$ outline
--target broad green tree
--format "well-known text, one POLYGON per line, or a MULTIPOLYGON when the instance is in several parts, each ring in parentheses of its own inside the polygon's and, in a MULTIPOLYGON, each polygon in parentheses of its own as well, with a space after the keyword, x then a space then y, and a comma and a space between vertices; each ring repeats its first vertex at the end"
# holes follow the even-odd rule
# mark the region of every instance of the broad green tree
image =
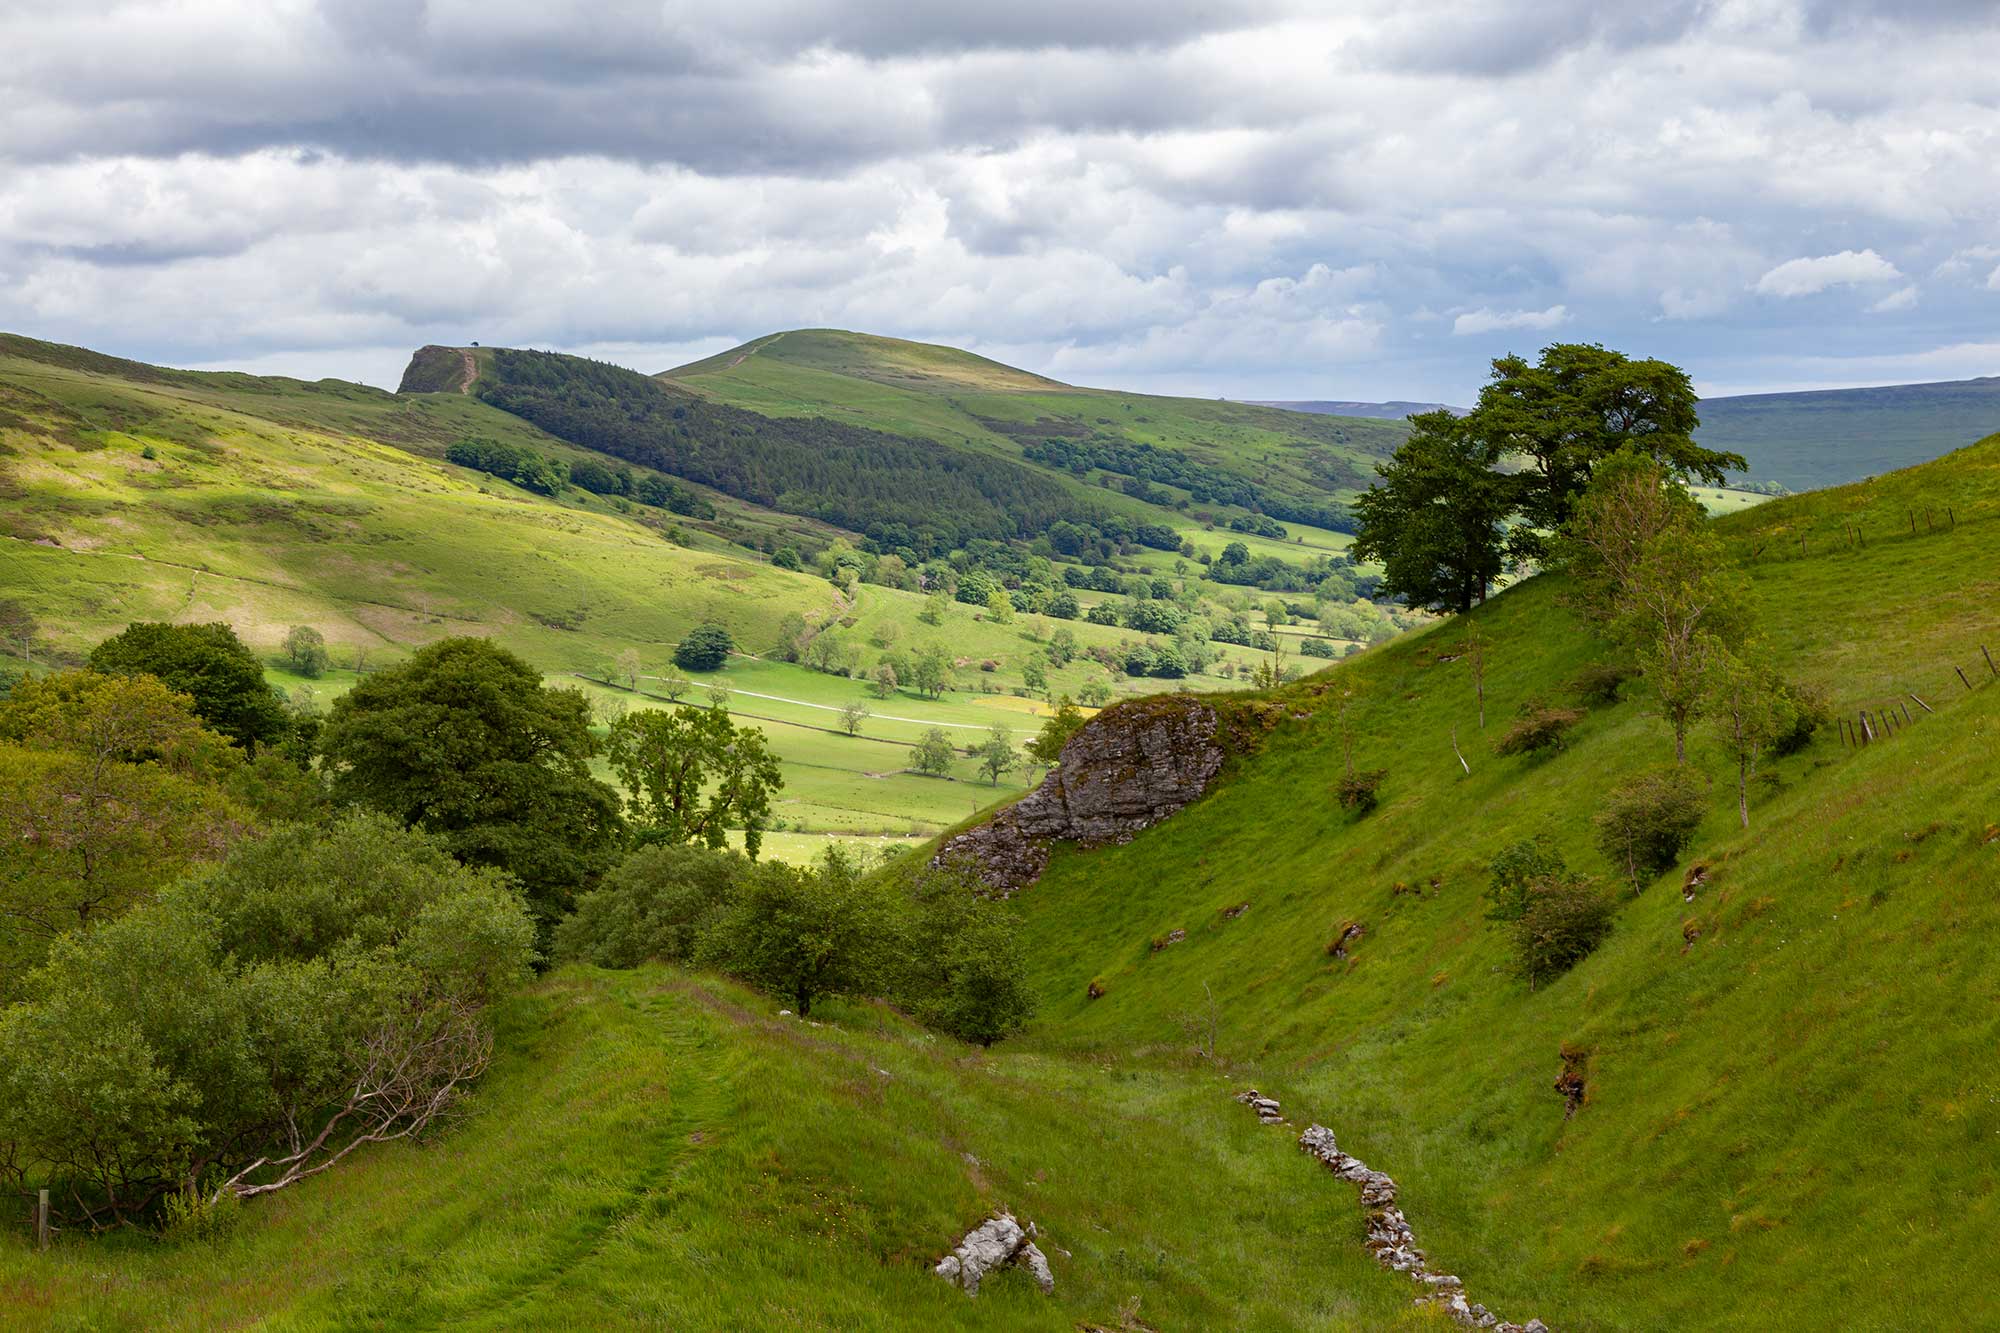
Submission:
POLYGON ((936 700, 951 687, 953 660, 949 651, 939 645, 930 645, 920 650, 915 658, 910 682, 923 696, 936 700))
POLYGON ((607 759, 626 790, 630 819, 641 827, 643 836, 670 844, 697 843, 714 849, 724 847, 729 826, 743 828, 746 853, 754 860, 769 820, 771 797, 784 783, 761 730, 735 726, 725 708, 635 711, 612 727, 607 744, 607 759))
POLYGON ((1412 416, 1412 434, 1377 471, 1380 481, 1354 500, 1357 528, 1352 558, 1382 564, 1384 591, 1431 610, 1464 612, 1483 599, 1505 569, 1506 525, 1518 497, 1514 481, 1496 470, 1488 448, 1458 418, 1443 410, 1412 416))
POLYGON ((295 673, 312 679, 322 675, 330 663, 330 657, 323 634, 313 626, 297 625, 288 630, 284 643, 287 663, 295 673))
POLYGON ((574 688, 549 688, 529 663, 482 638, 448 638, 422 648, 409 661, 366 678, 333 705, 322 733, 323 764, 336 800, 384 812, 408 826, 440 835, 456 856, 470 864, 499 867, 514 874, 545 921, 557 916, 605 868, 621 832, 617 793, 591 775, 589 761, 597 751, 587 698, 574 688))
POLYGON ((1020 763, 1020 754, 1013 744, 1011 732, 1004 725, 994 724, 986 740, 975 751, 982 772, 986 774, 993 785, 997 786, 999 779, 1020 763))
POLYGON ((933 727, 928 729, 912 748, 911 766, 919 773, 937 777, 948 777, 956 752, 945 732, 941 728, 933 727))
POLYGON ((123 675, 152 675, 173 691, 192 697, 195 713, 216 730, 253 753, 257 745, 279 741, 286 733, 288 721, 282 698, 265 681, 263 664, 226 624, 184 625, 137 623, 95 647, 89 656, 89 666, 100 673, 123 675))

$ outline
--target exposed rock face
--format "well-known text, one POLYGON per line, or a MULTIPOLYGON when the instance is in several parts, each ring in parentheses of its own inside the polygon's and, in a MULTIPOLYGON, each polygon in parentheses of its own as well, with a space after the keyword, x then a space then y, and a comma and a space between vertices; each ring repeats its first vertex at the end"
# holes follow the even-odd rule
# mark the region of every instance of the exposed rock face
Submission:
MULTIPOLYGON (((1382 1267, 1407 1274, 1421 1289, 1415 1303, 1437 1305, 1453 1322, 1466 1327, 1494 1330, 1498 1333, 1550 1333, 1542 1321, 1533 1318, 1523 1325, 1504 1321, 1482 1305, 1468 1301, 1459 1277, 1430 1269, 1425 1252, 1416 1246, 1414 1235, 1397 1202, 1398 1187, 1388 1174, 1373 1170, 1339 1149, 1332 1131, 1315 1123, 1299 1135, 1298 1147, 1321 1162, 1335 1175, 1358 1185, 1366 1217, 1366 1247, 1382 1267)), ((1262 1124, 1285 1124, 1279 1102, 1250 1089, 1236 1095, 1235 1099, 1253 1108, 1262 1124)))
POLYGON ((989 887, 1006 896, 1033 883, 1046 867, 1051 843, 1065 840, 1090 845, 1123 842, 1202 796, 1224 760, 1215 710, 1196 699, 1164 695, 1115 706, 1094 717, 1065 744, 1058 765, 1034 792, 985 823, 950 840, 933 862, 969 862, 989 887))
POLYGON ((1053 1294, 1054 1282, 1046 1257, 1034 1243, 1032 1222, 1026 1230, 1008 1213, 1002 1213, 969 1232, 954 1250, 937 1264, 933 1272, 960 1286, 969 1294, 976 1294, 982 1278, 992 1270, 1012 1263, 1025 1267, 1044 1294, 1053 1294))

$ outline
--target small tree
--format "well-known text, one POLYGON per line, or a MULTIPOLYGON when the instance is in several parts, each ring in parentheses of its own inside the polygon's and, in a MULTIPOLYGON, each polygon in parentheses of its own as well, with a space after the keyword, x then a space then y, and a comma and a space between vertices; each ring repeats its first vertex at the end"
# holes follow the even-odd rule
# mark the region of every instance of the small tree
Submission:
POLYGON ((918 611, 918 619, 927 625, 938 626, 944 622, 952 601, 950 594, 940 587, 928 594, 924 606, 918 611))
POLYGON ((691 680, 676 668, 668 667, 658 679, 659 692, 670 701, 677 702, 686 695, 692 686, 691 680))
POLYGON ((992 785, 997 786, 1000 777, 1020 764, 1020 755, 1013 745, 1011 733, 1004 725, 994 724, 987 739, 976 751, 981 770, 988 775, 992 785))
POLYGON ((956 751, 946 733, 941 728, 933 727, 928 729, 912 748, 911 766, 919 773, 940 778, 949 777, 956 751))
POLYGON ((626 648, 618 653, 615 662, 616 677, 628 690, 637 691, 641 674, 641 659, 637 648, 626 648))
POLYGON ((1567 865, 1547 834, 1537 834, 1508 846, 1490 862, 1490 881, 1485 894, 1487 919, 1499 922, 1518 921, 1527 910, 1533 887, 1538 883, 1568 876, 1567 865))
POLYGON ((873 889, 834 852, 818 867, 805 869, 767 862, 744 883, 721 926, 710 935, 712 961, 744 979, 790 998, 801 1018, 809 1014, 814 1001, 828 995, 863 991, 878 977, 886 918, 873 889))
POLYGON ((862 724, 870 715, 869 709, 860 700, 853 700, 842 706, 839 712, 842 727, 850 737, 858 735, 862 724))
POLYGON ((951 686, 953 662, 950 652, 938 645, 930 645, 919 652, 914 662, 912 682, 921 694, 934 700, 939 699, 951 686))
POLYGON ((1053 764, 1059 761, 1060 753, 1067 740, 1085 725, 1085 719, 1067 694, 1060 697, 1055 713, 1046 720, 1037 736, 1026 746, 1028 754, 1042 763, 1053 764))
POLYGON ((1013 604, 1005 588, 995 586, 985 600, 989 615, 993 622, 1000 624, 1012 623, 1014 616, 1013 604))
POLYGON ((1052 633, 1046 646, 1046 655, 1051 665, 1058 667, 1067 665, 1077 654, 1077 642, 1073 631, 1066 626, 1059 626, 1052 633))
POLYGON ((719 680, 709 683, 704 690, 713 709, 722 712, 727 712, 733 699, 733 690, 724 682, 719 680))
POLYGON ((728 630, 720 625, 706 624, 691 630, 675 648, 674 663, 685 670, 703 672, 713 671, 721 668, 735 649, 734 641, 728 630))
POLYGON ((1041 662, 1033 658, 1029 658, 1022 665, 1023 686, 1032 692, 1039 693, 1046 689, 1048 684, 1046 671, 1041 662))
POLYGON ((330 664, 330 657, 323 634, 313 626, 292 626, 285 637, 284 646, 288 664, 295 673, 310 678, 319 678, 330 664))
POLYGON ((1112 690, 1108 681, 1103 676, 1094 676, 1083 684, 1079 692, 1079 699, 1085 707, 1100 708, 1108 704, 1112 696, 1112 690))
POLYGON ((1478 622, 1468 617, 1462 651, 1475 691, 1477 701, 1479 726, 1482 731, 1486 722, 1484 691, 1487 660, 1487 639, 1480 629, 1478 622))
POLYGON ((1747 784, 1762 749, 1787 729, 1790 705, 1781 682, 1765 667, 1725 651, 1716 653, 1710 663, 1707 709, 1713 728, 1737 767, 1740 826, 1748 828, 1747 784))
POLYGON ((1022 1026, 1034 1007, 1016 913, 1006 904, 990 899, 976 877, 949 870, 931 872, 917 885, 899 989, 900 997, 928 1024, 986 1047, 1022 1026))
POLYGON ((885 700, 891 698, 896 692, 899 684, 898 675, 893 665, 885 661, 878 665, 873 676, 872 688, 877 697, 885 700))
POLYGON ((612 726, 606 747, 609 764, 625 788, 632 820, 644 828, 646 838, 672 844, 695 843, 718 849, 726 844, 726 828, 732 823, 744 830, 746 852, 755 859, 769 815, 771 795, 783 786, 783 778, 760 730, 735 726, 725 710, 677 709, 649 709, 627 715, 612 726))
POLYGON ((1707 812, 1707 796, 1699 779, 1678 766, 1635 775, 1615 787, 1594 820, 1600 847, 1608 858, 1625 869, 1635 890, 1675 863, 1707 812))

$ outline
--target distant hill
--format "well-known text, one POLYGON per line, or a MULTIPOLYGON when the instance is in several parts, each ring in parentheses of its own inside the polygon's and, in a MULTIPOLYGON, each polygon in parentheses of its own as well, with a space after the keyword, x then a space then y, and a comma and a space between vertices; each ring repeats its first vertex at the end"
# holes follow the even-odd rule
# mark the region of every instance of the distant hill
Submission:
POLYGON ((1090 481, 1095 494, 1139 495, 1157 508, 1212 510, 1219 519, 1254 511, 1284 523, 1325 528, 1343 524, 1342 502, 1372 479, 1374 465, 1408 436, 1401 421, 1305 414, 1253 404, 1137 394, 1073 386, 953 348, 838 330, 808 329, 772 334, 657 376, 665 383, 719 402, 775 417, 817 416, 941 444, 960 445, 1022 461, 1075 487, 1090 481))
POLYGON ((1743 453, 1753 480, 1778 482, 1794 492, 1847 483, 1931 460, 2000 429, 2000 376, 1968 380, 1849 389, 1717 397, 1701 400, 1699 439, 1705 446, 1743 453))
POLYGON ((1440 410, 1463 414, 1466 409, 1441 403, 1392 400, 1379 402, 1335 400, 1244 400, 1250 405, 1268 407, 1301 413, 1399 421, 1411 415, 1440 410))

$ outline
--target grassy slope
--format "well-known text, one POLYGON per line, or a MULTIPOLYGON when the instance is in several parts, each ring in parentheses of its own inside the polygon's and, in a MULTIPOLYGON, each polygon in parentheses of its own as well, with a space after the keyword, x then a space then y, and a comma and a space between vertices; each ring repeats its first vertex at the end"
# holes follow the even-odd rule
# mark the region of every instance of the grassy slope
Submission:
POLYGON ((819 1029, 777 1017, 769 1000, 660 969, 618 975, 571 968, 503 1010, 500 1056, 465 1121, 431 1147, 379 1151, 340 1173, 260 1204, 249 1224, 219 1242, 71 1241, 38 1258, 12 1232, 0 1233, 0 1291, 11 1327, 176 1330, 255 1324, 275 1328, 1052 1329, 1087 1320, 1113 1326, 1130 1300, 1155 1327, 1381 1329, 1401 1322, 1400 1291, 1367 1268, 1350 1191, 1327 1189, 1309 1160, 1276 1146, 1238 1106, 1170 1070, 1091 1068, 1039 1057, 1000 1058, 941 1044, 879 1009, 831 1005, 819 1029), (989 1280, 975 1304, 925 1271, 957 1236, 1002 1206, 1038 1223, 1058 1278, 1052 1301, 1012 1272, 989 1280))
MULTIPOLYGON (((1539 1311, 1563 1329, 1909 1328, 1912 1310, 1953 1311, 1967 1327, 2000 1321, 1991 1294, 1965 1292, 1956 1274, 1987 1264, 2000 1218, 2000 1083, 1988 1057, 2000 1028, 2000 813, 1991 763, 2000 749, 2000 691, 1977 647, 2000 646, 2000 437, 1938 463, 1855 487, 1777 502, 1724 522, 1733 547, 1747 557, 1772 646, 1793 673, 1825 684, 1848 715, 1917 693, 1939 710, 1893 740, 1856 755, 1829 739, 1780 764, 1739 832, 1725 763, 1701 746, 1695 758, 1717 782, 1717 804, 1693 851, 1716 870, 1688 904, 1673 873, 1625 907, 1609 944, 1575 972, 1533 995, 1505 976, 1502 938, 1480 918, 1485 862, 1506 842, 1546 828, 1580 868, 1607 874, 1586 824, 1604 789, 1626 771, 1671 757, 1665 729, 1637 700, 1594 712, 1569 750, 1545 761, 1496 759, 1482 746, 1464 668, 1437 662, 1458 640, 1450 623, 1360 658, 1353 668, 1372 690, 1357 761, 1390 770, 1383 809, 1351 824, 1326 795, 1340 763, 1332 712, 1310 683, 1295 696, 1304 721, 1283 723, 1211 798, 1126 847, 1063 855, 1024 898, 1048 1010, 1039 1040, 1077 1053, 1170 1044, 1208 982, 1221 1000, 1224 1055, 1259 1067, 1295 1109, 1331 1124, 1363 1158, 1397 1176, 1421 1236, 1491 1304, 1539 1311), (1552 1085, 1565 1042, 1589 1050, 1589 1102, 1567 1123, 1552 1085), (1954 506, 1957 529, 1891 536, 1909 508, 1954 506), (1368 928, 1350 961, 1329 960, 1322 947, 1348 919, 1368 928), (1873 535, 1865 552, 1837 543, 1843 520, 1873 535), (1454 725, 1475 769, 1462 778, 1448 743, 1454 725), (1179 926, 1188 942, 1155 954, 1147 942, 1179 926), (1247 899, 1251 910, 1227 923, 1218 910, 1247 899), (1094 977, 1110 992, 1093 1004, 1083 993, 1094 977)), ((1560 604, 1554 580, 1533 580, 1478 613, 1496 643, 1489 680, 1490 736, 1520 700, 1548 693, 1603 651, 1560 604)))
MULTIPOLYGON (((1068 386, 954 349, 832 330, 799 330, 773 335, 659 376, 722 401, 772 415, 823 415, 904 434, 986 448, 1017 458, 1021 455, 1015 433, 1052 419, 1174 450, 1295 493, 1326 489, 1311 481, 1304 459, 1314 449, 1343 464, 1360 480, 1408 434, 1403 422, 1315 417, 1247 404, 1113 392, 1068 386)), ((1125 497, 1089 487, 1092 498, 1117 507, 1125 497)), ((1301 525, 1294 528, 1311 542, 1335 536, 1301 525)))
POLYGON ((1966 441, 2000 429, 2000 376, 1963 381, 1840 390, 1752 395, 1706 399, 1700 405, 1702 444, 1745 454, 1751 477, 1776 481, 1796 490, 1842 484, 1934 458, 1966 441))

